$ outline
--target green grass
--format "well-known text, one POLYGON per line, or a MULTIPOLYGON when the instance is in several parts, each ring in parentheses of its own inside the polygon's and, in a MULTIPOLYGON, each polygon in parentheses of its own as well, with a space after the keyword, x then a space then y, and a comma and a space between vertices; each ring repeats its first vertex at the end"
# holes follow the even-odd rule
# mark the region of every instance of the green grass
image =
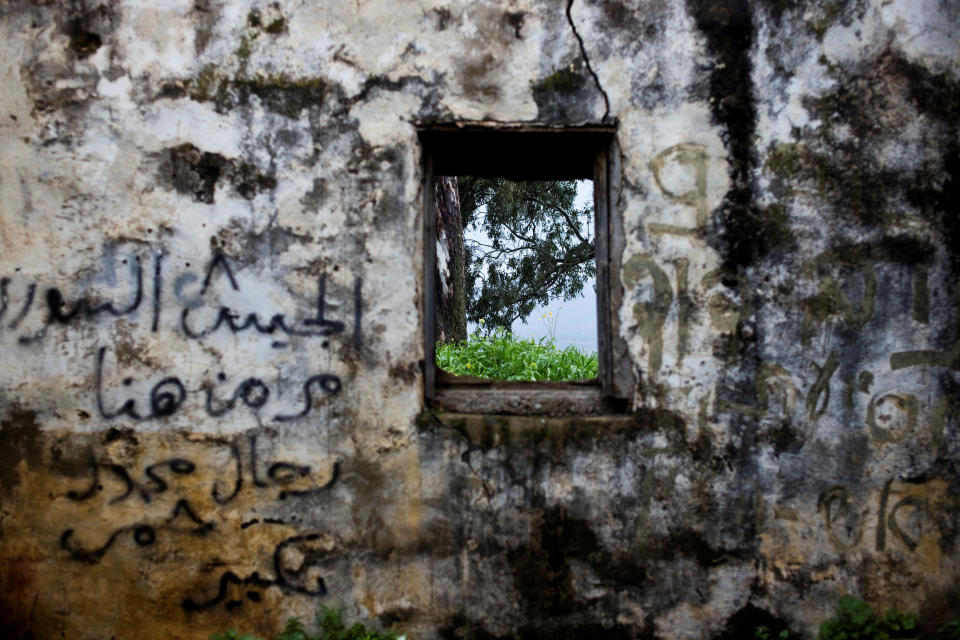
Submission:
MULTIPOLYGON (((274 640, 404 640, 405 636, 399 635, 390 630, 380 631, 370 629, 360 623, 355 623, 348 627, 342 618, 342 610, 334 609, 321 605, 315 622, 319 635, 310 635, 300 620, 294 617, 288 619, 283 630, 274 640)), ((251 634, 240 634, 232 629, 225 632, 216 633, 210 636, 210 640, 260 640, 251 634)))
POLYGON ((503 329, 496 329, 487 336, 476 332, 465 341, 455 344, 437 344, 435 361, 438 367, 455 375, 467 375, 502 380, 547 381, 568 381, 595 378, 598 374, 598 361, 596 353, 586 354, 572 346, 562 349, 558 348, 553 337, 520 339, 503 329))

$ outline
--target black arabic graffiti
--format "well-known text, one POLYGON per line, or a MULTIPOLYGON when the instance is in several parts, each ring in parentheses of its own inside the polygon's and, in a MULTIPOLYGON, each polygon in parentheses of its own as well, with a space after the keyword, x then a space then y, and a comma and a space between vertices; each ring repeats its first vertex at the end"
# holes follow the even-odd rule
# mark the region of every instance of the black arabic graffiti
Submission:
POLYGON ((143 275, 139 257, 135 257, 132 267, 135 281, 135 291, 133 299, 125 308, 118 308, 111 302, 105 302, 94 306, 84 298, 77 300, 69 311, 63 311, 68 305, 62 293, 57 288, 49 288, 46 292, 46 296, 48 315, 48 323, 58 322, 64 325, 80 315, 91 317, 103 313, 107 313, 115 317, 119 317, 131 314, 138 309, 142 301, 143 293, 143 275))
MULTIPOLYGON (((273 558, 273 569, 276 577, 272 579, 263 577, 256 571, 242 578, 233 571, 227 571, 221 574, 216 595, 206 600, 197 601, 191 598, 185 598, 180 605, 185 611, 190 612, 211 608, 223 602, 229 611, 243 604, 241 600, 227 600, 230 584, 243 587, 251 585, 263 589, 276 586, 287 592, 316 597, 322 597, 328 592, 322 576, 316 574, 318 565, 312 553, 305 553, 307 560, 295 570, 283 567, 283 552, 287 547, 320 540, 319 534, 307 534, 288 538, 279 543, 274 549, 273 558)), ((253 601, 259 601, 259 596, 253 596, 249 591, 246 596, 253 601)))
MULTIPOLYGON (((294 482, 299 478, 307 477, 311 471, 311 467, 304 465, 298 465, 283 461, 277 461, 270 465, 267 472, 268 477, 278 486, 285 486, 294 482)), ((215 484, 212 491, 212 497, 219 504, 227 504, 239 493, 243 486, 244 478, 244 467, 242 462, 240 449, 236 442, 231 444, 231 452, 236 464, 236 474, 232 493, 224 497, 220 495, 219 483, 215 484)), ((277 497, 281 500, 291 497, 302 497, 322 492, 334 486, 338 480, 340 472, 340 462, 334 462, 330 479, 326 484, 302 490, 288 489, 280 490, 277 497)), ((256 435, 250 435, 248 439, 250 479, 254 487, 264 488, 270 486, 260 478, 256 435)))
MULTIPOLYGON (((230 503, 242 489, 247 474, 253 487, 260 489, 278 487, 277 499, 284 500, 289 497, 302 497, 322 492, 334 486, 338 480, 340 472, 340 462, 333 462, 330 479, 324 484, 300 489, 290 487, 297 481, 309 477, 313 469, 309 466, 281 460, 267 463, 266 480, 260 475, 263 464, 259 459, 257 436, 252 434, 246 438, 247 444, 245 456, 236 440, 230 443, 230 452, 236 469, 232 490, 228 495, 224 495, 219 481, 214 482, 211 492, 212 499, 219 505, 230 503), (249 464, 245 467, 243 461, 244 456, 249 464)), ((122 502, 137 495, 145 503, 150 503, 154 497, 169 490, 172 476, 191 476, 197 471, 197 464, 184 457, 172 457, 146 466, 143 471, 144 479, 136 480, 133 471, 118 464, 99 460, 91 449, 88 456, 90 475, 89 485, 84 490, 70 490, 65 494, 68 499, 79 502, 87 501, 104 489, 100 479, 101 469, 109 470, 123 485, 123 490, 109 499, 110 505, 122 502), (169 478, 164 472, 172 474, 169 478)))
MULTIPOLYGON (((128 398, 120 403, 118 407, 109 407, 104 392, 104 370, 107 348, 102 346, 98 351, 95 373, 95 395, 98 414, 107 421, 124 416, 139 421, 163 418, 175 414, 187 399, 186 387, 177 376, 168 376, 155 383, 149 393, 149 412, 144 413, 138 408, 136 399, 128 398)), ((238 385, 228 400, 215 401, 213 393, 213 385, 209 382, 204 384, 205 394, 205 408, 210 416, 219 417, 234 409, 238 399, 247 407, 257 411, 265 405, 270 395, 270 390, 263 380, 250 376, 238 385)), ((337 395, 343 387, 340 378, 333 374, 317 374, 309 377, 302 385, 302 407, 297 413, 277 413, 272 419, 283 422, 295 420, 306 416, 314 406, 313 393, 316 388, 328 395, 337 395)), ((135 380, 127 376, 122 382, 124 387, 130 387, 135 380)), ((226 381, 226 375, 221 372, 217 377, 221 382, 226 381)))
MULTIPOLYGON (((249 313, 240 321, 241 314, 227 307, 220 307, 216 314, 216 320, 205 329, 196 330, 189 325, 188 318, 192 310, 188 304, 181 312, 180 326, 183 332, 188 338, 199 339, 211 334, 225 326, 234 334, 253 328, 257 333, 271 335, 278 331, 291 336, 324 337, 344 331, 344 322, 325 319, 326 274, 321 274, 318 279, 317 295, 314 316, 303 320, 300 327, 289 324, 284 314, 278 313, 273 315, 267 323, 262 322, 259 315, 254 312, 249 313)), ((224 254, 218 252, 214 256, 208 268, 200 293, 204 295, 209 287, 214 271, 219 267, 227 276, 234 291, 241 291, 224 254)))
MULTIPOLYGON (((199 297, 185 297, 184 288, 200 279, 188 270, 173 279, 173 296, 183 304, 179 314, 179 331, 189 339, 201 339, 224 328, 235 334, 247 331, 276 338, 280 334, 291 337, 328 337, 345 331, 347 323, 326 317, 327 277, 323 272, 317 278, 317 292, 311 316, 292 320, 282 313, 264 314, 258 311, 241 312, 226 306, 214 307, 212 318, 204 327, 196 326, 195 312, 205 305, 203 298, 212 287, 217 274, 222 273, 231 289, 241 293, 241 287, 225 253, 216 250, 210 260, 199 289, 199 297)), ((159 250, 152 254, 152 286, 148 291, 144 275, 145 260, 133 250, 121 255, 117 246, 105 244, 99 274, 85 278, 78 283, 79 288, 97 281, 113 287, 118 286, 117 269, 118 264, 128 265, 130 289, 127 301, 92 301, 89 292, 78 294, 71 300, 60 288, 50 287, 43 290, 46 311, 41 329, 19 336, 19 343, 26 345, 42 339, 50 326, 71 324, 80 320, 106 315, 116 318, 135 315, 149 296, 149 319, 151 333, 160 332, 166 279, 164 253, 159 250)), ((10 312, 14 316, 5 326, 12 330, 19 328, 34 306, 39 286, 37 282, 30 282, 24 286, 19 309, 10 303, 11 277, 2 277, 0 281, 0 320, 10 312)), ((353 282, 353 346, 358 349, 363 345, 362 328, 362 278, 356 277, 353 282)), ((274 340, 273 347, 287 347, 286 342, 274 340)))
MULTIPOLYGON (((121 535, 132 532, 135 543, 139 546, 150 546, 156 541, 157 527, 149 524, 139 523, 118 528, 111 534, 102 546, 90 550, 74 542, 74 528, 67 529, 61 534, 60 541, 61 548, 68 552, 72 560, 92 564, 98 563, 121 535)), ((194 524, 187 530, 196 535, 205 535, 214 529, 213 523, 203 521, 194 511, 185 499, 181 499, 175 505, 165 522, 160 528, 165 529, 175 529, 175 522, 181 515, 194 524)))
MULTIPOLYGON (((103 395, 103 368, 106 351, 106 347, 101 347, 97 354, 96 377, 96 402, 100 416, 107 420, 111 420, 120 416, 125 415, 135 420, 143 420, 168 416, 174 414, 186 399, 186 390, 179 378, 172 376, 164 378, 153 386, 150 393, 150 413, 146 415, 141 414, 136 407, 136 400, 128 399, 115 411, 106 410, 103 395)), ((123 381, 124 386, 130 386, 133 382, 132 378, 126 377, 123 381)))
POLYGON ((133 494, 135 489, 144 502, 150 503, 153 495, 165 492, 168 487, 167 481, 157 474, 159 469, 166 467, 175 474, 182 475, 192 474, 197 466, 191 461, 181 458, 173 458, 150 465, 145 469, 145 475, 150 479, 146 482, 140 483, 135 482, 128 471, 121 465, 110 463, 99 462, 91 451, 90 457, 91 475, 91 485, 82 492, 71 490, 66 494, 69 499, 76 501, 84 501, 94 496, 102 487, 99 480, 100 468, 107 468, 125 484, 124 492, 110 499, 110 504, 114 504, 125 500, 133 494))

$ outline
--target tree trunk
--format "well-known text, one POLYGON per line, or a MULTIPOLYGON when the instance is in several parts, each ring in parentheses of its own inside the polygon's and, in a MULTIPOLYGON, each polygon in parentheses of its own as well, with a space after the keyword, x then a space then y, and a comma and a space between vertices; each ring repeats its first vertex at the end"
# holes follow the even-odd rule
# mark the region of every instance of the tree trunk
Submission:
POLYGON ((466 301, 463 229, 456 177, 438 176, 434 178, 434 207, 436 214, 436 250, 437 264, 435 300, 437 340, 441 342, 454 342, 465 340, 467 336, 466 323, 466 301))

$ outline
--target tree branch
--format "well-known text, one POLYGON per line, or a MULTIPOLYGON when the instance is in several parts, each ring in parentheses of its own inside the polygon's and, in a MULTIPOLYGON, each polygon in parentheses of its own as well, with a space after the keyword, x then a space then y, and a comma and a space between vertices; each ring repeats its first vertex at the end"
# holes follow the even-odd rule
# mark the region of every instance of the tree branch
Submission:
POLYGON ((549 203, 545 203, 538 197, 534 197, 535 201, 542 207, 551 209, 559 213, 567 222, 569 227, 580 240, 580 241, 584 243, 588 242, 577 228, 574 222, 564 210, 549 203))

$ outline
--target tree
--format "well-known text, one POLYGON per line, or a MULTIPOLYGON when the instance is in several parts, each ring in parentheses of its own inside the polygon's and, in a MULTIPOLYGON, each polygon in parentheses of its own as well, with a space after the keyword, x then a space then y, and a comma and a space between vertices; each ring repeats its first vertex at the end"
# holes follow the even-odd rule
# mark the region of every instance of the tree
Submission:
POLYGON ((434 178, 433 187, 437 247, 435 289, 436 327, 436 339, 442 343, 463 341, 467 339, 466 318, 466 305, 464 227, 461 216, 457 177, 439 176, 434 178))
POLYGON ((482 319, 488 327, 502 326, 508 329, 516 319, 525 320, 537 306, 544 306, 554 299, 568 300, 580 295, 586 282, 595 276, 595 255, 591 204, 578 211, 574 206, 576 183, 572 181, 537 181, 515 182, 502 179, 460 177, 457 182, 462 226, 475 238, 464 241, 466 319, 476 322, 482 319))

